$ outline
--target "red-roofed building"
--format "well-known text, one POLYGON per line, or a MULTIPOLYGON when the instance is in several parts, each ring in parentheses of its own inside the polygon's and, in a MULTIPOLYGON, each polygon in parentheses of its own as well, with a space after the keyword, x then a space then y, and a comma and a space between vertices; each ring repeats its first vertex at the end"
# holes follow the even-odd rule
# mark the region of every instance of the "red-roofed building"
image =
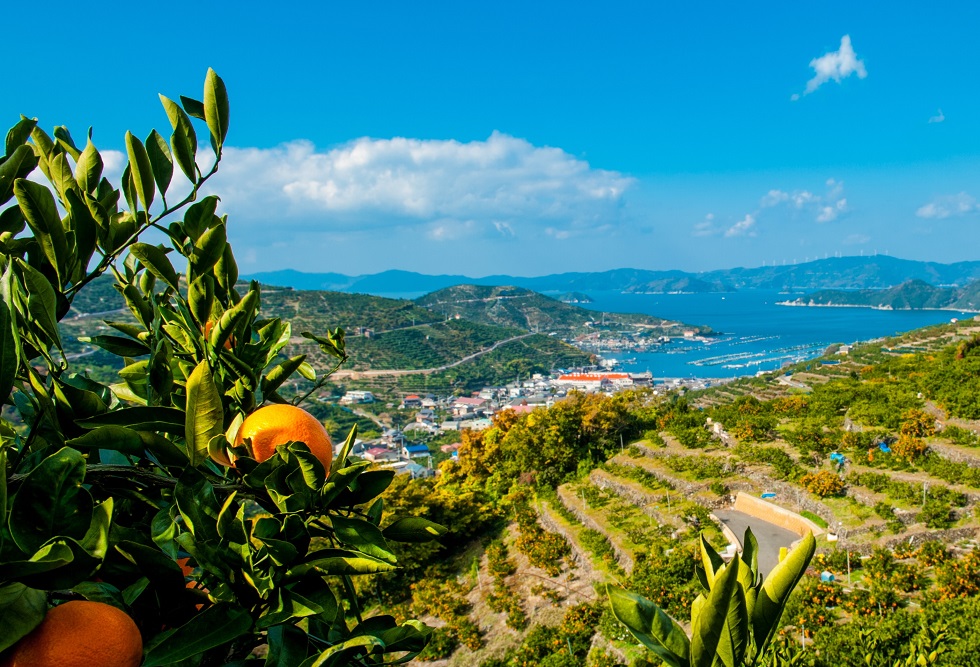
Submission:
POLYGON ((627 373, 568 373, 560 376, 554 383, 558 386, 595 391, 605 389, 616 389, 634 386, 633 378, 627 373))

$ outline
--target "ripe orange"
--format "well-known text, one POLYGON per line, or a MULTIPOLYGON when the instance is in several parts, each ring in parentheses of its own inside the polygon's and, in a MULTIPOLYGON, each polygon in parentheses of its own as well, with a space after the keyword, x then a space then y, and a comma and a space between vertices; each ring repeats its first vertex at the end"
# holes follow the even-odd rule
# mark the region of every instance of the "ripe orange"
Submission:
POLYGON ((90 601, 70 601, 49 610, 42 623, 11 648, 2 665, 8 667, 139 667, 143 657, 142 639, 136 624, 126 613, 108 604, 90 601))
MULTIPOLYGON (((202 330, 205 338, 209 338, 212 330, 215 324, 214 320, 208 320, 205 324, 202 330)), ((223 349, 231 350, 236 342, 233 334, 227 339, 223 345, 223 349)))
POLYGON ((287 404, 273 404, 259 409, 249 415, 244 421, 236 437, 235 446, 242 446, 246 439, 250 439, 252 451, 255 459, 260 462, 265 461, 273 455, 277 446, 293 441, 303 442, 328 471, 333 457, 333 448, 331 440, 323 425, 314 417, 303 409, 287 404))

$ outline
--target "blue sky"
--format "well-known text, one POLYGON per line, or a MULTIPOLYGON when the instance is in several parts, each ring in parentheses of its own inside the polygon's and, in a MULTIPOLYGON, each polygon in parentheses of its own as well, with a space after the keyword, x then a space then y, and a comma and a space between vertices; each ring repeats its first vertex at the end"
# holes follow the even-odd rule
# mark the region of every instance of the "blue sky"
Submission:
POLYGON ((622 267, 697 270, 879 252, 915 259, 954 261, 980 258, 980 170, 979 7, 974 3, 904 3, 872 4, 568 2, 287 3, 270 15, 271 3, 205 3, 177 12, 172 5, 108 2, 95 9, 59 3, 5 8, 5 51, 11 53, 0 98, 10 126, 20 113, 39 117, 44 128, 66 123, 78 137, 92 124, 102 151, 120 150, 126 128, 143 137, 153 127, 169 130, 155 94, 198 96, 206 67, 214 67, 227 83, 232 104, 230 147, 214 187, 231 219, 229 231, 243 272, 281 268, 361 274, 395 268, 434 273, 531 275, 622 267))

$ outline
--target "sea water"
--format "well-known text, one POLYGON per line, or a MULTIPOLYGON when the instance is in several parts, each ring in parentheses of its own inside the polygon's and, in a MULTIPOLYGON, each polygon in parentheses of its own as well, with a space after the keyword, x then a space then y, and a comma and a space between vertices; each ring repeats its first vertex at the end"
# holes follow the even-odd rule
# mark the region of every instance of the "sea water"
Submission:
POLYGON ((618 292, 587 292, 594 303, 578 305, 598 311, 646 314, 689 324, 708 325, 718 334, 709 344, 693 341, 675 341, 655 351, 645 352, 615 351, 601 355, 620 359, 619 369, 632 372, 650 371, 657 378, 717 378, 753 375, 757 372, 775 370, 784 364, 818 356, 832 343, 853 343, 887 336, 930 325, 972 317, 974 313, 939 310, 908 310, 894 311, 847 307, 793 307, 776 305, 780 301, 791 300, 799 296, 759 290, 730 293, 688 294, 626 294, 618 292))

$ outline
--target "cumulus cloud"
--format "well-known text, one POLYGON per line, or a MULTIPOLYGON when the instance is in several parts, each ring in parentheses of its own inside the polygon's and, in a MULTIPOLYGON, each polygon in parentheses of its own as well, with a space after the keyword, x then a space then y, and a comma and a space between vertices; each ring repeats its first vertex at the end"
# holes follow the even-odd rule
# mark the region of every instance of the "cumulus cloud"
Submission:
POLYGON ((725 231, 725 237, 744 236, 756 236, 756 232, 754 228, 756 223, 756 217, 752 214, 747 214, 744 218, 733 225, 725 231))
POLYGON ((824 223, 836 220, 839 216, 847 211, 847 200, 843 195, 844 190, 842 181, 831 178, 825 182, 826 192, 820 196, 808 190, 783 191, 776 189, 770 190, 760 201, 761 209, 772 208, 784 205, 794 210, 811 212, 817 222, 824 223))
POLYGON ((720 231, 716 226, 714 221, 715 217, 713 213, 708 213, 703 221, 695 223, 692 233, 693 236, 698 237, 705 237, 717 235, 720 231))
POLYGON ((980 206, 975 198, 965 192, 961 192, 955 195, 939 197, 917 209, 916 214, 919 218, 932 219, 945 219, 951 217, 959 217, 980 211, 980 206))
POLYGON ((928 124, 941 123, 945 121, 945 116, 941 108, 940 108, 935 116, 929 117, 928 124))
MULTIPOLYGON (((866 78, 867 74, 864 61, 858 58, 852 46, 850 35, 843 35, 838 51, 832 51, 810 61, 809 65, 814 71, 814 76, 807 82, 803 95, 812 93, 825 83, 832 80, 838 82, 854 74, 861 79, 866 78)), ((794 94, 791 99, 796 100, 800 98, 800 94, 794 94)))
POLYGON ((357 229, 422 225, 431 240, 448 240, 476 234, 514 236, 530 230, 562 238, 562 234, 595 228, 616 216, 633 179, 616 172, 597 169, 558 148, 535 146, 524 140, 495 132, 485 141, 424 140, 403 138, 383 139, 362 138, 330 150, 318 150, 309 141, 295 141, 271 149, 227 147, 214 190, 222 193, 223 205, 238 218, 276 222, 297 227, 357 229))

